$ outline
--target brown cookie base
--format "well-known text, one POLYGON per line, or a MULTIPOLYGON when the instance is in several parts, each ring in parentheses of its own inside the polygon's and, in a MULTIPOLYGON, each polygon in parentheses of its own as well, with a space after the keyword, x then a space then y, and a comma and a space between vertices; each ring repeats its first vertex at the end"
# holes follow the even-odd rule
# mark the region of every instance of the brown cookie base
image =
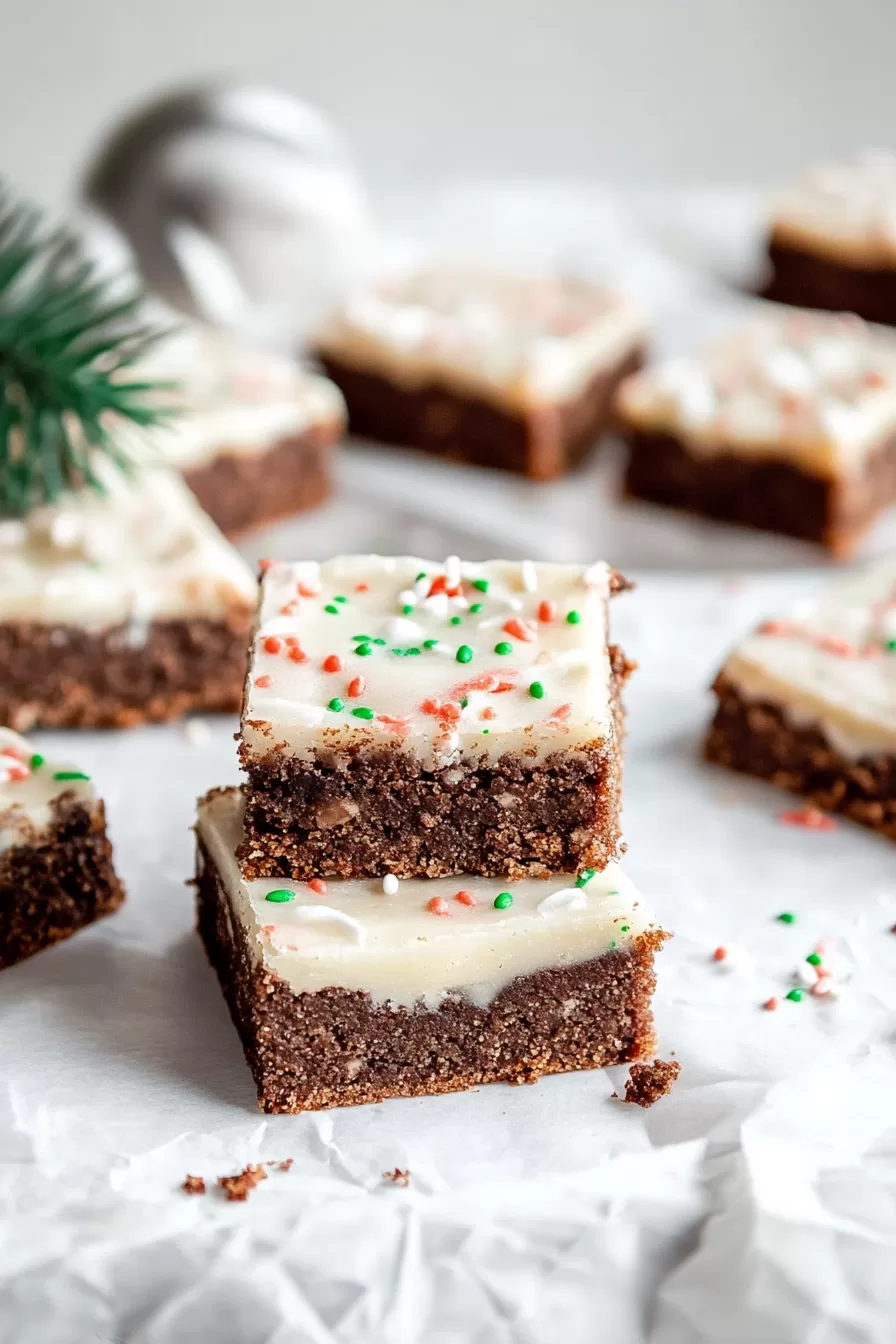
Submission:
POLYGON ((715 519, 816 542, 838 557, 848 557, 879 513, 896 499, 896 437, 889 439, 867 459, 861 475, 830 480, 809 474, 786 462, 743 458, 726 451, 703 456, 690 453, 685 445, 672 435, 628 427, 625 436, 629 455, 623 486, 627 497, 650 501, 715 519))
POLYGON ((745 699, 736 687, 720 674, 713 688, 719 702, 703 751, 707 760, 765 780, 776 786, 809 799, 821 809, 842 814, 896 841, 896 756, 881 755, 852 760, 837 752, 818 728, 793 726, 782 706, 745 699))
POLYGON ((281 978, 255 963, 244 927, 233 914, 211 860, 200 841, 198 863, 198 930, 218 977, 257 1086, 259 1108, 272 1114, 378 1102, 388 1098, 443 1094, 493 1082, 530 1083, 547 1074, 604 1067, 637 1059, 653 1051, 654 1037, 650 1001, 656 984, 652 959, 667 935, 658 929, 643 934, 630 949, 614 951, 574 967, 542 971, 513 981, 483 1010, 460 996, 448 999, 436 1010, 376 1007, 367 994, 335 987, 312 993, 295 993, 281 978))
POLYGON ((762 292, 764 298, 799 307, 857 314, 866 320, 887 325, 896 325, 896 268, 860 268, 819 255, 806 252, 782 242, 771 240, 767 253, 773 275, 762 292))
POLYGON ((94 633, 75 626, 54 626, 25 622, 0 624, 0 722, 22 732, 38 727, 123 727, 174 719, 192 712, 238 712, 241 702, 252 617, 248 610, 221 621, 199 619, 152 622, 144 633, 121 626, 94 633))
POLYGON ((342 423, 329 422, 312 425, 306 432, 279 440, 263 453, 245 453, 223 450, 206 464, 184 472, 184 478, 202 506, 225 535, 233 539, 248 531, 315 507, 331 494, 333 446, 342 434, 342 423))
POLYGON ((124 892, 114 870, 111 845, 106 834, 103 804, 97 801, 92 811, 74 802, 72 795, 63 795, 54 802, 54 815, 50 830, 35 837, 33 843, 23 843, 0 853, 0 969, 6 968, 63 939, 117 909, 124 901, 124 892))
POLYGON ((241 749, 242 764, 247 773, 245 839, 237 854, 245 879, 288 877, 301 881, 317 877, 363 878, 392 873, 399 878, 444 876, 464 872, 519 880, 587 868, 601 870, 618 855, 620 840, 622 707, 620 689, 632 667, 617 648, 612 650, 612 695, 616 732, 612 740, 558 752, 537 765, 524 756, 507 754, 494 765, 458 764, 426 771, 411 752, 393 746, 333 754, 307 762, 275 749, 259 761, 241 749))
POLYGON ((413 390, 390 381, 385 375, 359 370, 323 353, 320 358, 327 375, 339 387, 347 403, 350 432, 387 443, 418 448, 449 459, 510 471, 540 480, 552 480, 575 466, 610 424, 616 388, 623 378, 643 366, 645 350, 638 348, 609 368, 599 370, 573 401, 516 412, 446 386, 432 384, 413 390))

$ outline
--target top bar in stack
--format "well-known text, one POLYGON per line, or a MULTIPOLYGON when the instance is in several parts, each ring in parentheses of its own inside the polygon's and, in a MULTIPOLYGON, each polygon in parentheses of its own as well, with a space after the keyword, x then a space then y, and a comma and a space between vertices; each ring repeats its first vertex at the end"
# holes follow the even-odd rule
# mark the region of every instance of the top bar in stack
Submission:
POLYGON ((607 866, 619 848, 621 685, 629 669, 622 654, 608 644, 608 598, 626 583, 603 562, 590 567, 507 561, 431 563, 412 557, 349 556, 324 562, 270 563, 263 577, 243 712, 240 755, 248 777, 245 840, 238 854, 243 877, 436 877, 461 872, 518 878, 607 866))

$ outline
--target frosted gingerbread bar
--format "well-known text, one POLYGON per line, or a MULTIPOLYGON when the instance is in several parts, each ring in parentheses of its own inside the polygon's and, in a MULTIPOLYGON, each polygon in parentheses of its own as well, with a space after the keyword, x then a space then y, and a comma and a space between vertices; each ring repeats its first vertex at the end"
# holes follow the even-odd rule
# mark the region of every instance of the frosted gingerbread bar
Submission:
POLYGON ((653 1050, 653 958, 666 936, 652 921, 635 889, 615 864, 598 873, 513 882, 476 876, 406 881, 371 879, 339 881, 244 880, 234 856, 243 830, 240 790, 215 790, 200 802, 198 818, 198 927, 244 1046, 263 1111, 290 1112, 449 1092, 492 1082, 532 1083, 545 1074, 601 1067, 636 1059, 653 1050))
POLYGON ((634 376, 621 387, 617 404, 629 453, 624 485, 629 496, 819 543, 836 555, 848 555, 874 518, 896 498, 896 335, 851 316, 771 310, 691 356, 675 359, 634 376))
POLYGON ((55 504, 34 509, 26 518, 0 521, 0 720, 22 731, 36 725, 60 727, 124 726, 174 718, 191 711, 239 711, 245 670, 245 650, 253 618, 256 582, 244 562, 202 511, 179 477, 162 468, 146 468, 126 477, 102 460, 94 465, 105 486, 102 494, 89 488, 63 495, 55 504))
POLYGON ((28 741, 4 727, 0 731, 0 970, 20 961, 119 908, 125 896, 113 866, 111 845, 106 834, 104 809, 87 774, 71 764, 46 760, 28 741))
POLYGON ((441 565, 411 557, 348 556, 325 562, 271 563, 263 576, 242 719, 240 758, 248 776, 246 838, 239 855, 246 878, 282 875, 303 878, 380 875, 432 877, 459 872, 520 876, 607 866, 619 845, 621 688, 628 669, 622 654, 608 645, 608 601, 623 581, 605 565, 581 566, 506 562, 462 563, 454 556, 441 565))
POLYGON ((336 387, 326 379, 301 369, 295 362, 272 353, 252 349, 225 333, 200 327, 186 327, 156 348, 147 371, 152 377, 172 379, 179 386, 165 397, 182 413, 156 435, 159 452, 180 471, 199 502, 226 535, 234 536, 320 504, 331 490, 333 449, 345 426, 344 402, 336 387))
POLYGON ((896 560, 890 557, 848 577, 790 615, 768 621, 731 651, 713 686, 719 704, 705 748, 709 760, 761 778, 805 797, 822 808, 842 813, 896 840, 896 560))
POLYGON ((768 246, 770 276, 764 293, 770 299, 803 307, 853 312, 872 322, 896 325, 896 154, 868 150, 844 161, 813 167, 798 184, 777 203, 772 217, 768 246))
POLYGON ((637 307, 621 296, 574 277, 517 277, 459 265, 440 265, 393 280, 353 297, 317 341, 317 352, 326 372, 345 394, 352 433, 488 467, 502 468, 540 479, 553 479, 576 464, 606 428, 618 380, 642 364, 646 342, 645 322, 637 307))

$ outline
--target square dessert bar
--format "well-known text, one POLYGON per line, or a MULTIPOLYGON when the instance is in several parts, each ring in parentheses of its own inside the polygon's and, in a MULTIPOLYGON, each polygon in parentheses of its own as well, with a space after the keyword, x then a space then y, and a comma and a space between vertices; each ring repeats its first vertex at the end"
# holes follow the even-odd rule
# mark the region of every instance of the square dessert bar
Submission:
POLYGON ((854 574, 787 617, 769 620, 732 651, 713 685, 719 705, 704 749, 708 759, 807 797, 823 809, 840 812, 896 840, 896 560, 892 556, 854 574))
POLYGON ((608 598, 624 581, 604 564, 585 567, 496 561, 463 564, 454 556, 441 565, 411 557, 349 556, 323 562, 271 563, 263 577, 243 710, 240 755, 248 780, 245 842, 239 854, 244 876, 357 877, 383 875, 430 877, 462 872, 518 876, 605 867, 616 855, 619 842, 621 709, 619 691, 628 669, 622 654, 608 646, 608 598))
POLYGON ((104 493, 88 489, 65 495, 54 505, 36 509, 25 518, 0 521, 0 720, 22 731, 34 726, 123 726, 174 718, 190 711, 238 711, 245 672, 245 648, 252 622, 257 583, 248 568, 200 508, 179 477, 161 468, 146 468, 126 477, 100 462, 95 469, 103 473, 104 493))
POLYGON ((470 267, 443 264, 387 283, 352 298, 318 341, 318 354, 326 371, 346 396, 351 432, 390 443, 407 445, 475 464, 506 469, 539 479, 553 479, 576 464, 606 428, 618 380, 642 364, 646 342, 645 321, 633 304, 618 295, 576 278, 508 276, 470 267))
POLYGON ((769 299, 804 307, 853 312, 870 321, 896 326, 896 155, 869 150, 843 162, 814 167, 796 187, 776 205, 771 224, 767 254, 771 275, 764 292, 769 299))
POLYGON ((654 1040, 650 1002, 655 984, 653 957, 666 936, 650 919, 635 889, 614 864, 600 873, 512 883, 475 877, 400 882, 369 879, 311 883, 242 879, 235 856, 241 835, 243 803, 239 789, 215 790, 200 801, 198 813, 198 927, 243 1044, 264 1112, 290 1112, 449 1092, 491 1082, 530 1083, 547 1074, 619 1064, 651 1052, 654 1040))
POLYGON ((333 447, 345 428, 345 409, 341 395, 331 381, 301 369, 294 361, 248 347, 222 332, 188 326, 155 350, 150 373, 179 381, 173 400, 182 414, 158 435, 158 450, 183 476, 202 506, 226 535, 233 536, 317 505, 331 493, 333 447))
POLYGON ((625 482, 627 495, 820 543, 835 555, 848 555, 877 514, 896 499, 896 335, 851 316, 771 310, 692 356, 676 359, 634 376, 620 388, 618 404, 629 453, 625 482))
POLYGON ((111 845, 106 834, 104 808, 86 774, 71 765, 47 762, 25 739, 5 728, 0 730, 0 970, 20 961, 119 908, 125 896, 113 866, 111 845))

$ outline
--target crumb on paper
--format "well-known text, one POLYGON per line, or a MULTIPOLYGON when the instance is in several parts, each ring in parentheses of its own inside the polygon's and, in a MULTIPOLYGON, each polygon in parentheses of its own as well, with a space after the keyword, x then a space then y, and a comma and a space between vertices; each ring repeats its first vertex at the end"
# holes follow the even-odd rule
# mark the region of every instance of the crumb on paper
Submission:
POLYGON ((276 1160, 267 1160, 264 1165, 271 1168, 275 1167, 281 1172, 286 1173, 291 1169, 294 1163, 294 1159, 290 1158, 280 1161, 276 1160))
POLYGON ((186 1193, 192 1195, 204 1195, 206 1192, 206 1184, 204 1179, 200 1176, 186 1175, 182 1184, 181 1189, 186 1193))
POLYGON ((676 1061, 665 1061, 657 1059, 650 1063, 636 1063, 631 1066, 629 1079, 626 1081, 624 1102, 644 1107, 649 1107, 669 1093, 680 1073, 681 1065, 676 1061))
POLYGON ((383 1173, 383 1179, 403 1188, 407 1188, 410 1184, 411 1176, 410 1170, 397 1168, 383 1173))
POLYGON ((262 1165, 247 1165, 243 1171, 233 1176, 223 1176, 218 1178, 218 1184, 224 1191, 228 1201, 246 1201, 250 1192, 262 1181, 267 1179, 267 1173, 262 1165))

